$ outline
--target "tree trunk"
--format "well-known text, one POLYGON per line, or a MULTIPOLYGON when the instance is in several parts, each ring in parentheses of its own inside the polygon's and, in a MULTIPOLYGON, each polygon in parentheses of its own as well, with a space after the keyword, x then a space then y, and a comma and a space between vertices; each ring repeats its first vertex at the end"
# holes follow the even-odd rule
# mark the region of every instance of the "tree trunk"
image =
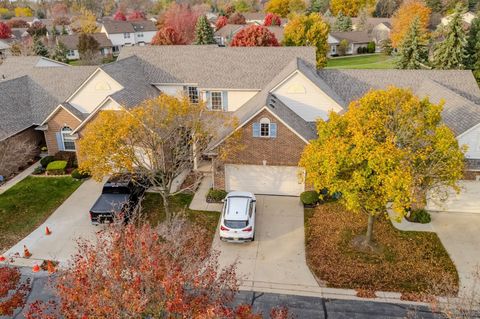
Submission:
POLYGON ((162 192, 161 194, 163 201, 164 209, 167 223, 168 222, 170 222, 172 218, 171 214, 168 200, 168 196, 162 192))
POLYGON ((367 232, 365 238, 365 245, 371 246, 372 242, 373 232, 373 227, 375 219, 375 216, 370 213, 368 215, 368 223, 367 232))
POLYGON ((412 205, 411 206, 412 210, 424 209, 426 205, 426 192, 423 188, 417 187, 414 189, 413 200, 412 205))

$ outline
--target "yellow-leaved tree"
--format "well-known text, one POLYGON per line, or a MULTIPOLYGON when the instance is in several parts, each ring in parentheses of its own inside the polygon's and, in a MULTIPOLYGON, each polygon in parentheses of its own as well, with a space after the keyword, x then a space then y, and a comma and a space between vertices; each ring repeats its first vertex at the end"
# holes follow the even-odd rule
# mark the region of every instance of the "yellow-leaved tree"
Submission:
POLYGON ((410 27, 414 21, 417 16, 420 24, 420 34, 428 34, 428 28, 430 20, 431 9, 421 0, 408 0, 402 3, 402 4, 394 14, 392 21, 392 27, 391 36, 392 46, 395 48, 399 47, 403 41, 410 27))
POLYGON ((457 187, 457 181, 461 178, 463 170, 464 151, 459 145, 452 131, 441 122, 442 105, 431 104, 427 99, 420 100, 408 90, 391 87, 386 90, 371 91, 358 100, 351 103, 347 112, 341 115, 331 112, 329 122, 319 121, 317 125, 318 138, 306 147, 300 161, 300 166, 305 167, 308 181, 319 191, 326 188, 330 194, 341 193, 341 201, 347 209, 369 215, 366 236, 357 237, 359 243, 366 247, 371 247, 374 221, 380 215, 385 214, 387 203, 391 202, 396 213, 404 214, 416 204, 424 203, 424 196, 428 190, 445 188, 446 186, 457 187))
POLYGON ((174 182, 179 176, 192 170, 197 160, 217 137, 218 133, 231 128, 235 121, 219 112, 209 111, 204 103, 191 103, 187 97, 178 98, 164 94, 157 97, 143 102, 137 106, 127 110, 101 111, 91 123, 86 125, 78 144, 79 170, 91 173, 93 178, 100 180, 105 176, 116 173, 127 172, 138 174, 147 180, 149 184, 157 188, 163 200, 166 214, 168 220, 172 218, 167 198, 186 189, 179 187, 175 191, 172 187, 174 182))
POLYGON ((283 44, 286 46, 316 46, 316 62, 317 68, 321 68, 325 66, 328 58, 326 56, 329 48, 327 40, 330 29, 329 25, 324 21, 319 13, 312 13, 308 15, 293 15, 284 29, 284 37, 283 44))
POLYGON ((98 29, 96 21, 96 17, 95 13, 89 10, 84 7, 81 7, 79 11, 80 14, 76 17, 74 19, 76 20, 78 24, 78 31, 81 33, 89 34, 97 32, 98 29))
POLYGON ((346 16, 357 17, 359 13, 362 9, 366 9, 368 11, 374 11, 372 9, 375 5, 375 1, 369 0, 330 0, 330 9, 333 15, 336 16, 341 13, 346 16))
POLYGON ((17 17, 29 17, 33 16, 33 11, 28 7, 16 7, 14 10, 16 18, 17 17))
POLYGON ((306 4, 304 0, 269 0, 265 6, 265 12, 269 13, 273 13, 285 18, 290 14, 295 13, 303 13, 306 9, 306 4))

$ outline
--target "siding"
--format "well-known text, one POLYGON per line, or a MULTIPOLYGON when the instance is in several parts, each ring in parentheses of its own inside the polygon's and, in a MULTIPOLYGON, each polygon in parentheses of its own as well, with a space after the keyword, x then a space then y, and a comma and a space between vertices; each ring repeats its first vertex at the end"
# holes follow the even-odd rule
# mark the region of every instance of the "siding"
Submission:
POLYGON ((468 147, 465 157, 469 159, 480 159, 480 125, 479 125, 473 129, 465 134, 457 138, 460 145, 467 145, 468 147))
POLYGON ((63 108, 60 108, 54 116, 49 120, 47 124, 48 126, 48 130, 44 132, 49 155, 55 155, 59 150, 56 138, 56 133, 60 132, 63 127, 67 126, 74 130, 81 122, 73 116, 63 108))

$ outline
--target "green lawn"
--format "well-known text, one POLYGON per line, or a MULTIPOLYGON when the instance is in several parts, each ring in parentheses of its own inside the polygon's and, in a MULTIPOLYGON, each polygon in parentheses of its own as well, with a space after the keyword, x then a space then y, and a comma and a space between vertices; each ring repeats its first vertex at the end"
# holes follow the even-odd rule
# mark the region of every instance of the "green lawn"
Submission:
POLYGON ((327 63, 327 68, 344 69, 391 69, 395 68, 395 58, 391 56, 386 56, 382 54, 372 54, 368 55, 363 55, 343 57, 333 58, 329 59, 327 63))
MULTIPOLYGON (((181 193, 170 198, 170 210, 175 213, 184 212, 189 220, 199 225, 204 228, 213 236, 216 230, 218 222, 220 216, 220 212, 202 211, 196 211, 188 209, 188 207, 193 198, 193 194, 181 193)), ((161 196, 157 193, 146 193, 144 200, 142 202, 142 215, 150 224, 154 226, 165 220, 165 213, 163 207, 163 202, 161 196)))
POLYGON ((31 232, 47 219, 54 210, 59 206, 80 186, 82 182, 75 180, 70 177, 52 177, 50 178, 29 176, 2 194, 0 194, 0 252, 5 251, 31 232))

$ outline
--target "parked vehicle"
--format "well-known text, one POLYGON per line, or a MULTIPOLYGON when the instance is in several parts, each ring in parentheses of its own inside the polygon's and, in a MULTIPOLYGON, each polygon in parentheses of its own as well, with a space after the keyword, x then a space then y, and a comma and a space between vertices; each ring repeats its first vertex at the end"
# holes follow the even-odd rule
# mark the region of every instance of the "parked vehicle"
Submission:
POLYGON ((90 210, 90 216, 92 224, 97 225, 103 223, 111 223, 116 217, 123 218, 127 223, 134 209, 136 208, 146 189, 143 183, 136 182, 131 175, 119 175, 111 178, 105 183, 102 189, 102 193, 90 210))
POLYGON ((253 241, 255 237, 255 226, 256 204, 256 198, 252 193, 248 192, 230 192, 225 198, 221 218, 219 234, 221 240, 231 242, 244 242, 253 241))

